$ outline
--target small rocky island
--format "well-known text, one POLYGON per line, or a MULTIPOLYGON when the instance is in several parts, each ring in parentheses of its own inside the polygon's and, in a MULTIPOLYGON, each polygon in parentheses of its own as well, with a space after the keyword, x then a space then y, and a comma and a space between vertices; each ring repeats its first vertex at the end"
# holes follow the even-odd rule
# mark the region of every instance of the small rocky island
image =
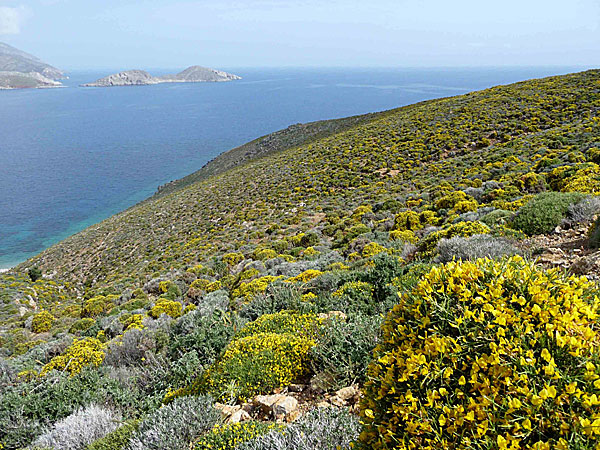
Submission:
POLYGON ((121 86, 150 85, 164 83, 204 82, 222 82, 242 79, 239 76, 222 71, 198 66, 192 66, 177 74, 166 75, 155 77, 143 70, 130 70, 107 76, 91 83, 83 84, 84 87, 104 87, 121 86))
POLYGON ((42 61, 36 57, 15 48, 7 44, 0 42, 0 89, 44 88, 60 87, 64 86, 58 80, 65 78, 64 73, 58 69, 42 61))

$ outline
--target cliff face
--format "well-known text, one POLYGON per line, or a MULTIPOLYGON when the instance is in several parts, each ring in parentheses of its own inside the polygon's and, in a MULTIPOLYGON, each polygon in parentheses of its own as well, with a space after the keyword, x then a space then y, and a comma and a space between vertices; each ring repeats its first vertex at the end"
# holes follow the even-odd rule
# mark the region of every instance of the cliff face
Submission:
POLYGON ((142 70, 135 70, 125 71, 102 78, 94 82, 82 85, 88 87, 132 86, 133 85, 149 85, 163 83, 202 82, 219 82, 237 80, 241 79, 241 77, 226 72, 199 66, 192 66, 177 74, 173 74, 155 77, 142 70))
POLYGON ((59 87, 62 83, 55 81, 65 77, 64 73, 58 69, 42 61, 38 58, 6 44, 0 42, 0 89, 32 88, 45 87, 59 87))

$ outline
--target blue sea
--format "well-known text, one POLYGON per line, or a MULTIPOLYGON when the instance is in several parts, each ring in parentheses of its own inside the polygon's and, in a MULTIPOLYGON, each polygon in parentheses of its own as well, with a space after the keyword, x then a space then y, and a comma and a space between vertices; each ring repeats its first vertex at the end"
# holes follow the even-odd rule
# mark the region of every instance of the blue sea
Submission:
MULTIPOLYGON (((532 78, 578 71, 583 68, 555 67, 551 68, 393 69, 224 69, 242 76, 244 80, 226 83, 170 84, 134 87, 82 88, 77 85, 117 71, 87 72, 71 72, 64 89, 0 91, 0 269, 10 267, 38 253, 51 245, 152 195, 160 185, 193 172, 220 153, 258 137, 296 123, 341 117, 383 110, 434 98, 452 96, 488 87, 532 78)), ((150 73, 174 73, 176 69, 150 73)))

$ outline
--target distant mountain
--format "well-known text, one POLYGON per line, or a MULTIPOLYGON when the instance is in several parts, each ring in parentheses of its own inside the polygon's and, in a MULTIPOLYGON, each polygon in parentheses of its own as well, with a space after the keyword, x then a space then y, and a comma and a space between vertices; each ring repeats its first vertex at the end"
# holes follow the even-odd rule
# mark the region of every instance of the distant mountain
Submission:
POLYGON ((222 82, 242 79, 240 77, 226 72, 199 66, 192 66, 177 74, 173 74, 155 77, 142 70, 135 70, 125 71, 102 78, 94 82, 81 85, 87 87, 103 87, 120 86, 143 85, 149 85, 163 83, 203 82, 222 82))
POLYGON ((15 48, 7 44, 0 42, 0 89, 30 88, 45 87, 57 87, 62 86, 60 82, 55 81, 65 77, 64 73, 60 70, 42 61, 38 58, 15 48))

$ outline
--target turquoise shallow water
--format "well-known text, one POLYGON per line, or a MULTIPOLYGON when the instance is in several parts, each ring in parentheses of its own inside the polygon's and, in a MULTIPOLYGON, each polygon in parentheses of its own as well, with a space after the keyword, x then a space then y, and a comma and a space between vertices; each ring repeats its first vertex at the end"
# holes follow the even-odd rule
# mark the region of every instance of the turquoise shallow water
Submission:
POLYGON ((470 91, 531 78, 577 71, 583 68, 556 68, 465 69, 227 69, 242 76, 244 80, 227 83, 180 84, 111 88, 79 88, 80 83, 92 81, 108 73, 72 72, 66 88, 45 90, 0 91, 0 269, 13 266, 58 241, 140 201, 152 194, 159 185, 184 176, 198 169, 219 153, 294 123, 341 117, 388 109, 428 99, 461 94, 470 91))

